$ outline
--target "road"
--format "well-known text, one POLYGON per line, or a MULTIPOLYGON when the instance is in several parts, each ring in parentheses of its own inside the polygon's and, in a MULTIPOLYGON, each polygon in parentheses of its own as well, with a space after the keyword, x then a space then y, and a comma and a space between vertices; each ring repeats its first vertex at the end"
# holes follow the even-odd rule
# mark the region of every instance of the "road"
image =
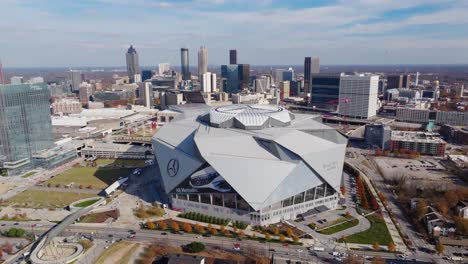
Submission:
MULTIPOLYGON (((233 249, 235 244, 239 244, 241 249, 239 253, 246 253, 254 251, 259 255, 270 256, 273 254, 277 257, 299 261, 307 261, 320 263, 320 261, 332 261, 334 256, 330 255, 334 248, 326 248, 326 252, 318 252, 316 256, 312 256, 308 250, 301 246, 290 245, 286 246, 276 243, 269 243, 246 240, 238 241, 234 239, 215 237, 203 237, 193 234, 186 234, 182 235, 150 230, 135 230, 135 238, 129 238, 129 230, 120 228, 102 227, 91 227, 70 225, 60 236, 65 237, 75 235, 85 235, 94 239, 131 241, 145 243, 158 243, 173 246, 180 246, 185 245, 193 241, 202 241, 208 248, 216 250, 221 249, 235 253, 239 252, 233 249)), ((33 232, 37 235, 41 235, 54 225, 52 224, 43 224, 35 228, 31 228, 31 222, 19 222, 15 226, 15 222, 5 221, 0 221, 0 230, 7 230, 11 227, 21 227, 33 232)), ((388 259, 396 259, 395 254, 391 253, 365 251, 352 251, 353 254, 364 256, 379 256, 388 259)), ((440 261, 440 257, 432 256, 430 258, 426 257, 417 257, 419 259, 430 262, 432 258, 440 261)))

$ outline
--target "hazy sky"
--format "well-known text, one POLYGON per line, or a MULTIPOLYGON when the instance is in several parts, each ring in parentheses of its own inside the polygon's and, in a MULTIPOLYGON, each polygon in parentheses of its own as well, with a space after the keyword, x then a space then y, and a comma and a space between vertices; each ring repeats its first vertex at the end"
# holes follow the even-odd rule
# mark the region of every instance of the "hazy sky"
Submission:
POLYGON ((383 64, 468 63, 468 0, 305 0, 134 0, 0 0, 0 56, 5 67, 30 66, 117 66, 125 65, 125 51, 133 43, 139 53, 141 65, 154 65, 163 62, 180 65, 180 47, 188 47, 190 51, 190 65, 197 65, 197 49, 202 45, 208 47, 209 65, 228 63, 228 49, 237 48, 239 63, 301 65, 305 56, 319 56, 322 64, 383 64))

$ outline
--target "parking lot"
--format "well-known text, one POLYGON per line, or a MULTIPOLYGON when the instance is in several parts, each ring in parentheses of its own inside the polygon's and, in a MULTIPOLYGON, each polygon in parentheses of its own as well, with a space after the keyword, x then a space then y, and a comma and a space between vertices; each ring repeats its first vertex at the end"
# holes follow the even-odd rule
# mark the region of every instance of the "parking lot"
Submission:
POLYGON ((405 159, 386 157, 375 157, 374 160, 380 171, 387 180, 397 180, 404 176, 410 180, 418 180, 418 184, 434 184, 434 181, 445 184, 448 189, 456 185, 460 184, 460 180, 454 175, 449 174, 443 165, 437 159, 425 157, 420 159, 405 159))

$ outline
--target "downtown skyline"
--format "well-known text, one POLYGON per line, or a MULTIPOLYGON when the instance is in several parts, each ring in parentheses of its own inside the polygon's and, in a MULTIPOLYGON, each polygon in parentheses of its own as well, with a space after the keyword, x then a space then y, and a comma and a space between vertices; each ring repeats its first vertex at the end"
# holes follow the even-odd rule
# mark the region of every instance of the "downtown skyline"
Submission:
POLYGON ((171 1, 167 2, 144 0, 91 0, 74 3, 39 0, 1 0, 0 7, 2 38, 0 42, 0 57, 5 67, 41 67, 121 66, 125 64, 124 53, 131 43, 138 50, 141 65, 155 65, 166 61, 174 65, 180 65, 180 48, 187 47, 190 51, 191 66, 195 66, 197 53, 200 46, 206 46, 209 52, 208 65, 220 65, 229 63, 229 49, 238 49, 238 63, 248 63, 254 65, 300 65, 306 56, 319 56, 323 65, 376 64, 460 64, 468 62, 468 19, 465 15, 468 10, 468 1, 463 0, 395 1, 384 0, 338 1, 274 1, 214 0, 171 1))

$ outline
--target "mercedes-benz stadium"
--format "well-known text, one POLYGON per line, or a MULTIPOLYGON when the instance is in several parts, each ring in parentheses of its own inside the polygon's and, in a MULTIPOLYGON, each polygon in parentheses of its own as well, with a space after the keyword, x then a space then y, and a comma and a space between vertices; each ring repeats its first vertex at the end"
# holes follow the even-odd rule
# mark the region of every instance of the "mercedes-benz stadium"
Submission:
POLYGON ((152 142, 164 189, 170 196, 172 208, 240 221, 255 225, 264 225, 295 218, 299 215, 319 209, 332 209, 338 206, 340 186, 347 139, 334 129, 321 123, 321 117, 317 115, 291 113, 281 106, 271 105, 232 105, 210 108, 205 105, 183 105, 174 110, 182 112, 175 120, 166 124, 154 135, 152 142))

